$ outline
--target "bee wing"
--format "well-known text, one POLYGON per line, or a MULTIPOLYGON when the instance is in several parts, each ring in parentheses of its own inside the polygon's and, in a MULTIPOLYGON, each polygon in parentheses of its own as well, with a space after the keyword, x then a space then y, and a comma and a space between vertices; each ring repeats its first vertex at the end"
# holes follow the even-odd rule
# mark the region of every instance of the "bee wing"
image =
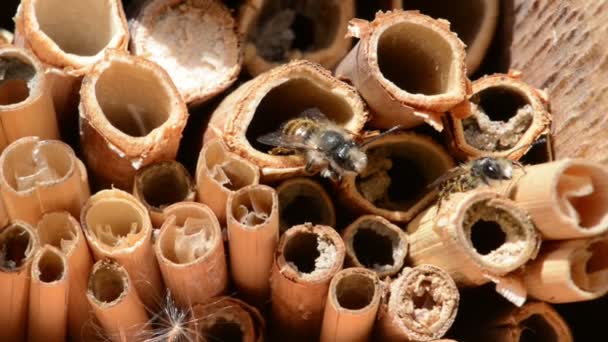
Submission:
POLYGON ((317 149, 309 144, 304 142, 300 137, 290 136, 283 134, 281 130, 279 130, 261 136, 256 139, 259 143, 271 146, 278 147, 282 147, 292 149, 299 149, 312 150, 317 149))
POLYGON ((461 167, 456 167, 449 170, 445 173, 436 179, 426 187, 429 188, 435 188, 439 186, 441 184, 446 181, 457 177, 467 173, 468 172, 465 168, 461 167))

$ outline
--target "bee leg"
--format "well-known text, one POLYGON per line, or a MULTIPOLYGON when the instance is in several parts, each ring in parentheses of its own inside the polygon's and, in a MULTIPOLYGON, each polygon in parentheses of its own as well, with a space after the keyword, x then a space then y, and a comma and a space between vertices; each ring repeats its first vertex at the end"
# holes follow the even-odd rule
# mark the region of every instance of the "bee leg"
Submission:
POLYGON ((283 155, 288 154, 294 152, 291 149, 283 147, 276 147, 272 149, 268 152, 268 153, 272 155, 283 155))
POLYGON ((307 162, 305 166, 305 172, 311 175, 316 173, 322 170, 327 167, 327 162, 323 156, 323 155, 318 152, 310 152, 308 153, 307 154, 307 162))

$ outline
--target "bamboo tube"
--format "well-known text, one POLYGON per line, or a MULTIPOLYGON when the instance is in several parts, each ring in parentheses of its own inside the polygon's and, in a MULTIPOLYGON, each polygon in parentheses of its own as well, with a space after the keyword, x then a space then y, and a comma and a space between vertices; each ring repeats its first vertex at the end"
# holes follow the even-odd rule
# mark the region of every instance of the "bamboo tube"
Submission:
POLYGON ((58 249, 47 244, 39 249, 34 258, 31 268, 31 280, 29 296, 29 311, 28 342, 65 341, 67 334, 68 312, 69 274, 70 272, 66 256, 58 249))
POLYGON ((566 303, 590 300, 596 299, 608 293, 608 253, 608 234, 594 238, 565 241, 557 241, 544 244, 539 256, 533 261, 527 264, 524 277, 527 291, 530 296, 543 301, 554 303, 566 303))
POLYGON ((484 77, 473 83, 473 93, 470 98, 470 116, 464 119, 460 109, 456 110, 450 115, 451 127, 450 137, 452 141, 451 146, 462 159, 473 159, 485 156, 502 157, 518 160, 532 147, 532 143, 541 136, 549 133, 551 122, 551 116, 548 110, 548 100, 545 94, 520 80, 520 75, 514 71, 508 74, 496 74, 484 77))
POLYGON ((287 179, 279 185, 276 190, 278 195, 279 205, 279 229, 281 234, 291 227, 308 222, 315 224, 324 225, 332 227, 336 227, 336 215, 334 206, 332 200, 322 186, 317 182, 309 178, 301 177, 287 179))
POLYGON ((511 307, 497 317, 493 319, 489 325, 481 329, 484 341, 508 342, 539 341, 564 342, 570 342, 574 341, 572 334, 566 321, 560 316, 558 312, 547 303, 539 302, 530 302, 520 308, 515 307, 511 307))
POLYGON ((348 21, 355 16, 355 0, 329 1, 309 1, 295 2, 271 0, 247 0, 239 7, 239 32, 245 37, 244 50, 244 63, 247 70, 251 75, 255 76, 289 61, 303 59, 320 64, 326 68, 331 69, 346 55, 351 45, 350 39, 345 39, 348 21))
POLYGON ((251 185, 234 192, 229 196, 227 204, 227 226, 230 257, 231 275, 239 294, 249 302, 261 307, 269 299, 270 291, 269 276, 271 272, 273 261, 273 256, 279 240, 279 199, 276 191, 265 185, 251 185))
POLYGON ((80 221, 87 240, 95 259, 112 258, 122 265, 128 272, 135 288, 146 307, 152 309, 157 308, 163 295, 163 290, 161 276, 154 253, 151 239, 152 235, 152 228, 149 217, 143 205, 134 197, 128 193, 120 190, 114 189, 110 190, 103 190, 90 197, 82 210, 80 221))
POLYGON ((525 174, 519 173, 514 176, 515 181, 507 184, 507 189, 500 189, 501 192, 509 194, 520 207, 528 212, 544 239, 553 240, 589 237, 601 234, 608 230, 608 170, 601 164, 578 159, 563 159, 553 162, 525 167, 525 174))
POLYGON ((151 219, 153 227, 158 228, 162 225, 166 218, 164 211, 166 207, 172 204, 185 201, 194 201, 196 196, 194 181, 185 167, 177 161, 162 161, 150 165, 139 170, 135 175, 133 193, 136 198, 146 207, 151 219))
POLYGON ((388 11, 396 9, 399 9, 403 7, 403 0, 356 0, 356 18, 359 18, 371 21, 374 19, 375 14, 379 11, 388 11))
POLYGON ((135 172, 141 168, 157 161, 175 158, 183 130, 188 116, 186 106, 166 71, 156 64, 139 57, 131 56, 118 51, 110 51, 105 55, 104 59, 94 65, 90 73, 85 76, 81 90, 80 112, 81 140, 85 162, 91 172, 103 186, 111 184, 122 189, 132 189, 135 172))
POLYGON ((92 337, 87 325, 91 308, 86 298, 86 293, 88 278, 93 262, 87 243, 79 223, 67 212, 54 212, 43 215, 36 228, 36 233, 42 247, 47 244, 59 249, 67 259, 69 284, 68 314, 68 322, 69 334, 72 341, 86 341, 92 337))
POLYGON ((350 20, 348 35, 361 39, 337 67, 335 74, 340 79, 348 80, 357 88, 374 113, 370 125, 380 128, 388 128, 397 125, 407 128, 419 125, 426 122, 438 130, 443 130, 442 114, 458 105, 464 109, 468 107, 467 96, 470 92, 470 86, 466 76, 465 54, 464 45, 450 29, 448 21, 436 20, 415 11, 394 10, 385 13, 379 12, 371 23, 360 19, 350 20))
POLYGON ((331 279, 342 267, 344 256, 344 245, 338 233, 332 227, 308 224, 291 227, 280 238, 270 279, 271 289, 272 319, 276 326, 276 332, 281 334, 283 339, 309 341, 319 337, 323 317, 323 313, 331 279))
POLYGON ((235 22, 228 8, 219 0, 156 0, 146 3, 131 26, 131 46, 134 54, 154 61, 167 70, 186 103, 196 105, 206 101, 228 88, 237 78, 241 69, 242 59, 235 22))
POLYGON ((388 135, 366 145, 362 148, 368 155, 368 168, 358 175, 351 173, 344 175, 339 190, 339 198, 348 208, 352 208, 357 214, 371 214, 381 216, 393 222, 407 222, 429 205, 436 198, 437 192, 427 186, 454 166, 453 161, 443 147, 427 137, 411 133, 401 133, 388 135))
POLYGON ((87 172, 85 166, 75 155, 71 147, 61 141, 53 140, 42 140, 37 137, 25 137, 14 142, 6 148, 0 157, 0 190, 8 215, 13 219, 20 219, 35 226, 43 213, 54 211, 65 210, 75 216, 79 216, 81 208, 90 195, 87 172))
POLYGON ((3 139, 0 139, 0 147, 26 136, 37 136, 44 139, 59 139, 60 137, 55 110, 53 106, 48 77, 43 66, 33 53, 21 48, 9 45, 0 46, 0 99, 0 122, 3 139))
POLYGON ((26 338, 29 302, 30 272, 32 260, 39 247, 39 242, 33 229, 29 224, 19 221, 13 221, 10 225, 0 230, 0 304, 0 321, 2 325, 0 332, 0 341, 24 341, 26 338))
POLYGON ((441 338, 451 327, 457 314, 460 297, 458 290, 454 281, 447 272, 436 266, 423 264, 413 268, 405 268, 400 276, 390 284, 389 294, 379 308, 378 321, 375 328, 378 341, 430 341, 441 338))
POLYGON ((348 268, 337 273, 331 281, 323 318, 320 342, 368 342, 372 331, 383 290, 378 275, 369 270, 361 268, 348 268))
POLYGON ((207 302, 211 297, 220 295, 226 290, 228 278, 226 260, 221 229, 219 223, 211 210, 203 204, 191 202, 175 203, 166 209, 167 217, 161 228, 160 233, 154 246, 156 257, 159 262, 160 269, 167 288, 174 297, 178 307, 190 307, 195 304, 207 302))
POLYGON ((148 327, 148 318, 145 307, 140 300, 129 275, 124 267, 113 261, 105 259, 97 261, 94 265, 89 278, 87 297, 99 322, 111 341, 143 341, 143 336, 148 327))
POLYGON ((193 318, 190 325, 192 330, 194 330, 197 341, 231 341, 254 342, 260 342, 264 341, 265 335, 265 322, 263 316, 253 307, 242 301, 235 298, 227 297, 218 297, 207 304, 198 304, 192 308, 193 318))
POLYGON ((214 140, 205 144, 201 150, 198 159, 196 173, 196 177, 198 200, 211 208, 222 225, 226 222, 226 205, 229 195, 242 188, 249 185, 258 184, 260 175, 257 167, 248 161, 234 154, 228 152, 226 146, 219 140, 214 140))
MULTIPOLYGON (((509 274, 537 255, 540 239, 527 213, 513 202, 490 190, 477 189, 470 192, 452 194, 449 199, 443 202, 439 211, 433 206, 409 223, 407 229, 409 236, 409 258, 413 265, 428 264, 436 265, 448 272, 460 286, 476 286, 493 281, 497 282, 497 290, 504 295, 516 290, 507 288, 509 274)), ((525 297, 516 299, 519 304, 525 297)))
POLYGON ((306 61, 296 61, 273 69, 242 85, 224 99, 212 116, 204 136, 205 143, 219 137, 225 142, 229 150, 248 160, 259 167, 264 181, 280 180, 304 173, 305 159, 298 155, 287 156, 269 155, 269 147, 261 144, 256 140, 264 134, 278 130, 282 123, 298 115, 306 109, 317 107, 331 120, 354 134, 359 134, 368 117, 364 103, 353 88, 331 76, 328 71, 313 63, 306 61))
POLYGON ((420 0, 404 0, 404 8, 410 10, 418 10, 427 15, 437 18, 441 18, 450 22, 450 27, 466 45, 466 56, 467 74, 470 75, 474 74, 482 62, 490 46, 496 30, 499 14, 499 0, 466 1, 454 1, 442 3, 420 0))
POLYGON ((397 226, 382 217, 371 215, 366 215, 360 217, 352 223, 343 231, 342 236, 345 244, 346 252, 346 264, 350 266, 366 268, 371 270, 378 274, 381 279, 390 276, 397 274, 403 267, 408 248, 408 239, 406 234, 397 226))

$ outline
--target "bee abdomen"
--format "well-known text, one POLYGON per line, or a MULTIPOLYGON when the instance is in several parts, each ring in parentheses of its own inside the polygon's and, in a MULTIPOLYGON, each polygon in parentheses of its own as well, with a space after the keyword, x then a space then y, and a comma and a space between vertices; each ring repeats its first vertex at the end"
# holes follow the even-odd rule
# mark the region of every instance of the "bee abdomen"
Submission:
POLYGON ((283 129, 283 134, 290 136, 299 136, 303 138, 309 138, 312 133, 318 128, 318 123, 310 119, 304 118, 297 118, 288 121, 285 125, 283 129))

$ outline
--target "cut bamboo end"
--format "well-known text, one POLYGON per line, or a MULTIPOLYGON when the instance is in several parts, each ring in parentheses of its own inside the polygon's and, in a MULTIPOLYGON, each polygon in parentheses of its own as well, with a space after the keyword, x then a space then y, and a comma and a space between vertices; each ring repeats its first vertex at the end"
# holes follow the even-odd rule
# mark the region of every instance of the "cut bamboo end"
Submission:
POLYGON ((165 220, 166 216, 164 212, 165 208, 175 203, 186 201, 194 201, 196 196, 194 181, 188 171, 183 165, 176 161, 162 161, 150 165, 138 171, 135 176, 134 183, 133 194, 148 209, 153 227, 159 228, 165 220))
POLYGON ((126 269, 116 262, 107 259, 97 261, 93 267, 89 277, 88 288, 86 294, 94 313, 106 336, 115 341, 142 341, 148 326, 148 317, 146 313, 146 309, 140 300, 126 269))
POLYGON ((161 230, 154 247, 162 275, 166 285, 179 307, 190 307, 195 304, 207 302, 211 298, 222 294, 227 289, 228 277, 225 253, 220 225, 211 209, 201 203, 185 202, 175 204, 167 208, 167 218, 163 224, 161 230))
POLYGON ((448 273, 433 265, 420 265, 413 268, 405 268, 400 277, 391 283, 388 296, 380 307, 376 331, 377 337, 384 341, 431 341, 443 337, 453 323, 458 310, 460 296, 455 283, 448 273))
POLYGON ((379 10, 384 12, 403 8, 403 0, 376 0, 372 1, 366 0, 355 0, 356 8, 356 18, 360 18, 368 21, 372 21, 379 10))
POLYGON ((76 341, 86 341, 92 334, 87 324, 90 318, 90 306, 86 298, 87 279, 93 265, 93 261, 85 238, 78 221, 67 212, 54 212, 43 215, 36 228, 36 232, 41 246, 50 245, 60 250, 66 257, 69 271, 68 275, 69 279, 68 320, 69 336, 76 341))
POLYGON ((147 58, 157 63, 167 70, 187 104, 200 104, 225 90, 236 80, 241 69, 242 59, 235 22, 229 10, 220 0, 209 0, 188 1, 183 0, 156 0, 146 3, 131 28, 131 44, 134 54, 147 58))
POLYGON ((301 177, 285 180, 277 187, 277 191, 279 199, 279 216, 280 222, 279 226, 281 234, 291 227, 309 222, 313 224, 325 225, 332 227, 336 227, 336 214, 332 199, 321 185, 317 182, 309 178, 301 177))
POLYGON ((67 335, 68 313, 69 274, 67 258, 60 250, 50 245, 40 247, 33 260, 31 270, 31 281, 29 295, 29 304, 28 341, 34 342, 53 341, 65 341, 67 335))
POLYGON ((525 282, 529 296, 552 303, 563 303, 576 302, 596 299, 608 293, 608 243, 608 235, 593 238, 544 243, 539 256, 533 261, 527 264, 525 271, 525 282))
POLYGON ((433 206, 410 222, 407 229, 409 236, 409 257, 413 265, 426 264, 437 265, 449 273, 460 286, 477 286, 508 275, 536 256, 540 243, 540 238, 528 214, 515 203, 490 190, 479 189, 470 192, 452 194, 449 200, 443 202, 439 211, 433 206))
POLYGON ((454 166, 452 159, 442 146, 427 137, 411 133, 401 133, 388 135, 366 145, 363 149, 367 154, 369 160, 367 169, 360 174, 348 173, 343 178, 339 191, 341 201, 349 208, 353 208, 358 214, 371 214, 381 216, 393 222, 407 222, 429 205, 436 198, 437 192, 427 186, 454 166))
POLYGON ((513 188, 508 191, 520 207, 528 211, 534 222, 544 238, 548 240, 582 238, 602 234, 608 230, 608 170, 602 165, 584 160, 570 159, 563 159, 555 162, 530 166, 525 168, 525 174, 517 178, 513 188))
POLYGON ((219 140, 213 140, 204 145, 199 155, 196 172, 196 182, 198 197, 199 201, 209 206, 213 211, 221 224, 226 223, 226 205, 229 195, 240 189, 249 185, 258 184, 260 176, 259 170, 256 166, 245 159, 228 151, 226 146, 219 140))
POLYGON ((193 318, 189 326, 199 341, 231 341, 254 342, 260 342, 264 341, 265 335, 265 322, 263 316, 253 307, 242 301, 235 298, 227 297, 219 297, 206 304, 198 304, 192 308, 193 318))
POLYGON ((129 36, 126 19, 120 1, 116 0, 66 0, 23 0, 16 16, 16 33, 22 37, 24 45, 32 49, 41 61, 52 66, 67 70, 71 73, 83 75, 91 65, 102 58, 107 49, 119 49, 126 50, 129 36))
POLYGON ((0 82, 0 120, 3 139, 0 139, 0 147, 26 136, 37 136, 44 139, 60 139, 56 113, 53 105, 50 87, 50 83, 43 66, 33 53, 25 49, 9 45, 0 46, 0 72, 3 76, 0 82))
POLYGON ((270 279, 271 287, 272 317, 283 337, 306 340, 317 339, 320 333, 324 308, 331 278, 343 267, 345 248, 340 235, 332 227, 308 224, 291 227, 280 238, 270 279))
POLYGON ((39 247, 39 243, 33 228, 29 224, 19 221, 15 221, 0 230, 0 303, 0 320, 3 324, 0 330, 0 340, 7 341, 24 341, 26 337, 28 317, 30 277, 31 264, 35 254, 39 247))
POLYGON ((90 73, 85 76, 80 93, 80 133, 85 161, 91 172, 103 186, 113 185, 124 190, 132 190, 133 178, 137 170, 156 161, 175 159, 181 137, 188 115, 186 106, 166 71, 156 64, 140 57, 131 56, 119 51, 109 51, 102 60, 94 65, 90 73))
POLYGON ((376 317, 383 291, 378 275, 369 270, 361 268, 349 268, 339 272, 332 278, 326 303, 320 341, 325 342, 365 342, 369 340, 376 317))
POLYGON ((260 307, 268 301, 270 293, 269 277, 274 259, 274 254, 278 244, 279 236, 279 199, 276 191, 265 185, 252 185, 241 189, 230 195, 227 204, 227 225, 230 256, 231 274, 239 294, 244 298, 260 307))
POLYGON ((287 62, 292 60, 303 59, 320 64, 326 68, 330 69, 340 61, 348 51, 351 45, 351 40, 344 38, 347 32, 347 22, 355 16, 355 0, 349 0, 330 2, 299 2, 289 3, 273 0, 247 0, 240 6, 239 21, 238 25, 240 33, 245 36, 244 51, 244 63, 246 68, 251 75, 255 76, 287 62))
POLYGON ((520 308, 513 307, 493 319, 489 326, 483 327, 483 335, 485 341, 507 342, 534 341, 569 342, 574 341, 571 331, 567 323, 551 305, 541 302, 530 302, 520 308))
POLYGON ((464 108, 468 107, 466 96, 470 93, 470 86, 466 76, 465 52, 464 45, 450 29, 448 21, 442 20, 435 20, 416 11, 393 10, 385 13, 379 12, 372 22, 356 19, 349 22, 349 35, 361 39, 337 67, 335 73, 337 77, 351 82, 359 91, 374 113, 371 125, 381 128, 389 128, 398 124, 406 128, 419 125, 426 122, 438 130, 444 129, 441 119, 442 114, 458 105, 464 108))
POLYGON ((369 269, 378 274, 380 278, 396 275, 403 268, 408 249, 407 235, 397 226, 382 217, 371 215, 366 215, 359 218, 348 226, 342 234, 346 249, 346 264, 356 267, 360 267, 369 269))
POLYGON ((75 155, 71 147, 61 141, 53 140, 42 140, 37 137, 25 137, 14 142, 6 148, 0 157, 0 191, 9 217, 25 221, 33 225, 37 224, 42 214, 54 211, 66 210, 78 218, 82 207, 90 195, 87 172, 84 165, 75 155))
POLYGON ((430 1, 418 0, 404 0, 405 9, 414 10, 418 10, 434 18, 441 18, 449 21, 451 30, 454 31, 466 46, 466 56, 467 74, 470 75, 474 74, 482 62, 491 43, 496 30, 500 7, 498 0, 466 1, 453 2, 442 4, 430 1))
POLYGON ((307 61, 296 61, 273 69, 242 85, 224 99, 212 116, 204 136, 205 143, 219 137, 225 142, 229 150, 248 160, 259 167, 264 181, 278 180, 304 174, 305 159, 300 155, 282 156, 268 154, 270 148, 258 142, 257 139, 264 134, 278 130, 282 123, 297 116, 304 110, 315 107, 320 109, 327 117, 338 125, 355 134, 360 132, 368 118, 364 103, 353 88, 333 77, 329 72, 318 65, 307 61))
POLYGON ((450 114, 452 131, 450 134, 455 152, 463 158, 473 159, 485 156, 502 157, 518 160, 532 147, 532 143, 542 135, 548 133, 551 125, 551 116, 547 109, 547 100, 535 89, 511 74, 496 74, 481 78, 473 83, 473 93, 470 98, 471 106, 463 113, 461 109, 455 110, 450 114))
POLYGON ((152 229, 149 216, 144 206, 132 195, 124 191, 112 189, 114 190, 103 190, 90 197, 83 209, 80 217, 83 230, 96 260, 107 258, 112 258, 122 265, 128 271, 140 297, 148 308, 153 309, 158 307, 163 294, 162 280, 151 241, 152 229))

